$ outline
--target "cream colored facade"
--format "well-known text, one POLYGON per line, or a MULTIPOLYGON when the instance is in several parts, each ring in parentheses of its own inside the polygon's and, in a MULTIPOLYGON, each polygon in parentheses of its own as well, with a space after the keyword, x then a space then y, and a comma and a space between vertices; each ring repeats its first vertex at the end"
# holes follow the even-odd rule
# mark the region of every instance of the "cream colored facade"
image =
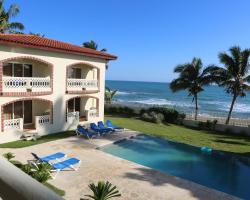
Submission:
POLYGON ((36 133, 40 136, 63 131, 71 129, 75 129, 78 124, 88 124, 91 122, 96 122, 104 119, 104 99, 105 77, 105 67, 108 62, 104 59, 66 53, 55 52, 14 46, 0 45, 0 60, 6 73, 11 73, 10 70, 18 70, 18 68, 4 68, 5 65, 26 64, 32 64, 32 77, 20 77, 20 78, 3 75, 2 80, 2 94, 0 97, 1 114, 0 118, 1 124, 0 143, 18 140, 23 134, 36 133), (82 69, 78 71, 75 70, 76 77, 69 77, 72 72, 71 68, 82 69), (72 106, 76 108, 81 110, 72 110, 72 106), (76 97, 78 100, 71 100, 76 97), (69 109, 69 99, 71 106, 69 109))

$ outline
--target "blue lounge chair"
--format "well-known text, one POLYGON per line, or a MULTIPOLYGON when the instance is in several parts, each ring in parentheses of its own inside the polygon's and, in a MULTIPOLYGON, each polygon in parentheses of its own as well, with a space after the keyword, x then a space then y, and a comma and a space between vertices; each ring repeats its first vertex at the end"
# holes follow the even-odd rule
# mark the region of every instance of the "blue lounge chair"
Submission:
POLYGON ((49 171, 54 172, 55 172, 57 173, 53 176, 51 177, 54 179, 56 178, 57 174, 61 171, 66 169, 69 168, 76 171, 79 169, 81 162, 82 161, 76 158, 70 158, 61 162, 55 163, 51 165, 52 169, 49 171), (78 167, 73 167, 76 165, 78 165, 78 167))
POLYGON ((117 126, 113 125, 111 121, 109 120, 107 120, 106 123, 107 127, 110 128, 114 129, 115 130, 124 130, 124 128, 122 127, 117 126))
POLYGON ((96 131, 94 132, 98 133, 102 135, 106 133, 110 132, 110 129, 104 128, 106 129, 102 129, 98 127, 95 123, 90 123, 90 126, 91 130, 96 131))
POLYGON ((82 126, 79 125, 76 130, 76 134, 79 135, 83 135, 89 139, 90 139, 94 138, 98 136, 96 133, 90 132, 82 126))
POLYGON ((103 122, 101 121, 98 122, 98 127, 101 129, 107 129, 111 132, 115 131, 114 130, 114 129, 107 127, 109 128, 105 127, 105 126, 103 122))
POLYGON ((35 159, 36 161, 36 163, 40 163, 44 162, 49 163, 54 160, 55 160, 59 161, 60 159, 68 157, 67 156, 67 155, 61 152, 57 152, 57 153, 49 155, 44 157, 40 157, 36 154, 35 153, 31 153, 35 159))

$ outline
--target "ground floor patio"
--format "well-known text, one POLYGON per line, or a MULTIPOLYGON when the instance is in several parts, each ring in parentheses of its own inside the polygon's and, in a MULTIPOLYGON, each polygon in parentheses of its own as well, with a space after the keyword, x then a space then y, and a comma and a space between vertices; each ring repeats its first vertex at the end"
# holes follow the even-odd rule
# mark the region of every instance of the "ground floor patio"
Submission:
POLYGON ((66 191, 66 196, 63 198, 71 200, 79 199, 85 195, 91 193, 88 188, 88 184, 97 182, 100 180, 108 181, 117 186, 123 197, 116 199, 125 200, 146 200, 189 199, 198 199, 207 200, 218 199, 216 200, 237 199, 228 195, 199 185, 185 180, 161 173, 157 171, 108 154, 96 149, 96 148, 113 142, 120 139, 132 136, 137 134, 137 132, 127 130, 124 133, 111 135, 103 139, 87 140, 81 137, 76 137, 76 136, 24 148, 16 149, 0 149, 0 154, 7 152, 11 152, 16 155, 16 159, 24 162, 32 158, 30 152, 34 152, 41 156, 47 155, 59 151, 65 152, 70 157, 76 157, 82 161, 80 169, 77 171, 61 171, 55 180, 50 180, 49 182, 57 187, 66 191))

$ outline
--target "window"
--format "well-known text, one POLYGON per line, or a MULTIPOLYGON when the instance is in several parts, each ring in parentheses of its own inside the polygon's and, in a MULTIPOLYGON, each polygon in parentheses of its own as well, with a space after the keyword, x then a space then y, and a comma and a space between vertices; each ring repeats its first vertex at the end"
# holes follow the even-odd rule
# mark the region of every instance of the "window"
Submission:
POLYGON ((3 68, 3 74, 4 76, 21 77, 32 77, 32 65, 30 64, 13 63, 12 63, 4 63, 3 68))
POLYGON ((68 101, 68 112, 76 112, 76 111, 80 112, 80 106, 81 108, 80 104, 81 100, 80 102, 80 98, 75 98, 68 101))
POLYGON ((69 71, 68 78, 82 79, 81 78, 81 68, 70 68, 69 71))

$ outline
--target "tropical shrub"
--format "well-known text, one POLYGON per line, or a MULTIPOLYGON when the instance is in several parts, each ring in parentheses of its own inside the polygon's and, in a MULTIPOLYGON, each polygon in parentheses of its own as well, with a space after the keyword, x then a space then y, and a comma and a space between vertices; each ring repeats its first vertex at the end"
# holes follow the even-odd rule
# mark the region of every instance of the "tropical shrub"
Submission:
POLYGON ((15 160, 12 159, 15 158, 15 155, 9 152, 3 155, 7 160, 20 169, 27 174, 31 176, 39 182, 44 183, 50 179, 51 179, 51 177, 49 171, 51 168, 51 166, 47 163, 42 163, 35 166, 28 164, 24 164, 19 161, 15 160))
POLYGON ((136 113, 136 109, 135 109, 131 107, 126 106, 112 105, 105 105, 105 114, 116 114, 129 116, 133 116, 137 115, 136 113))
MULTIPOLYGON (((141 109, 141 113, 140 111, 141 117, 144 113, 148 113, 150 115, 149 113, 153 113, 151 112, 158 114, 157 119, 158 117, 161 122, 166 122, 173 123, 177 122, 178 119, 181 119, 186 116, 182 114, 181 114, 177 111, 174 109, 162 107, 150 107, 152 108, 145 109, 141 109), (162 115, 159 115, 160 114, 162 115)), ((156 121, 158 120, 156 119, 155 119, 156 121)))
POLYGON ((3 153, 3 157, 4 157, 9 161, 15 157, 15 155, 13 153, 9 152, 4 154, 3 153))
POLYGON ((107 104, 111 104, 115 95, 116 95, 117 91, 118 90, 111 90, 110 88, 106 87, 105 90, 105 103, 107 104))
POLYGON ((146 112, 142 114, 141 119, 145 121, 156 123, 162 123, 164 120, 164 115, 162 113, 150 112, 148 113, 146 112))
POLYGON ((215 130, 215 127, 218 121, 216 120, 210 121, 212 120, 208 120, 205 122, 200 122, 199 121, 198 126, 200 129, 211 130, 215 130))
POLYGON ((120 197, 121 195, 117 189, 117 187, 112 185, 112 184, 107 181, 108 182, 100 181, 99 181, 96 186, 94 183, 92 183, 89 185, 90 190, 93 192, 93 195, 84 195, 89 198, 86 199, 86 198, 80 200, 91 200, 89 199, 98 200, 107 200, 116 197, 120 197))

